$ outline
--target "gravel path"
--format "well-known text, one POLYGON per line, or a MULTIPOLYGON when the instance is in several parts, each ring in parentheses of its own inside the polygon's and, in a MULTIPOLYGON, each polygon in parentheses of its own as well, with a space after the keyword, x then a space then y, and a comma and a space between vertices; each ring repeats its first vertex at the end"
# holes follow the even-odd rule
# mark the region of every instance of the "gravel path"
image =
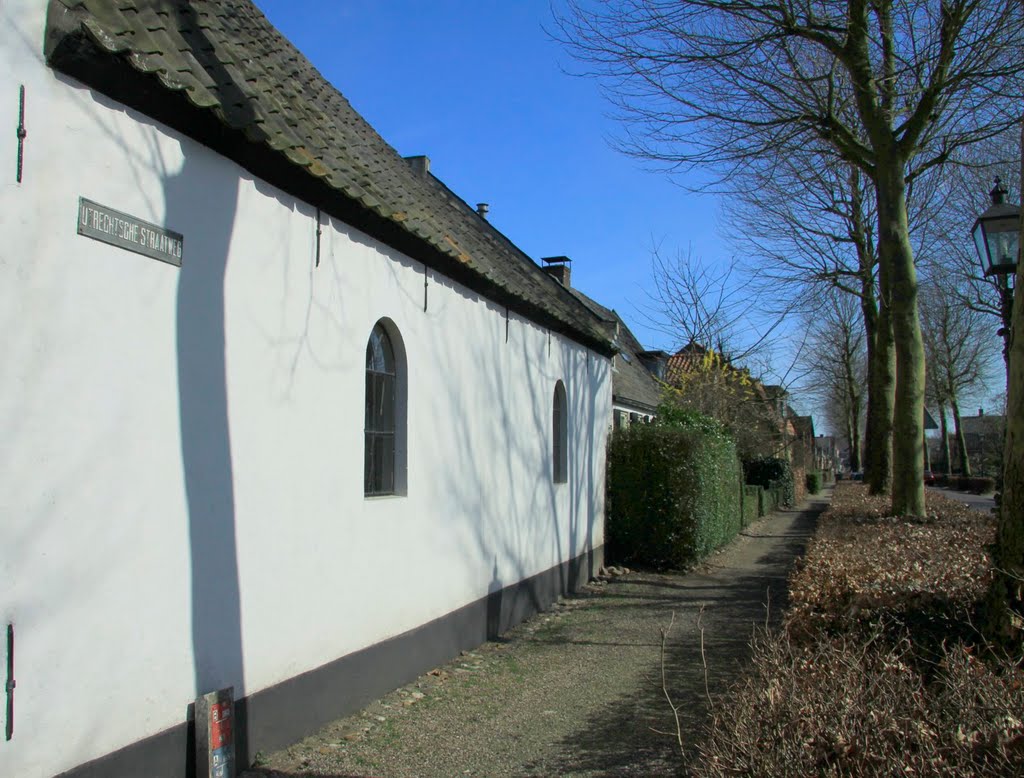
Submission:
POLYGON ((727 686, 747 656, 752 625, 782 611, 788 569, 807 541, 825 501, 820 499, 799 510, 781 511, 750 526, 738 539, 689 574, 630 573, 590 587, 508 633, 501 641, 488 643, 375 702, 361 712, 335 722, 298 744, 260 759, 261 768, 244 773, 245 778, 296 776, 588 776, 681 775, 708 716, 708 693, 712 699, 727 686), (662 689, 661 632, 676 614, 664 665, 667 684, 679 709, 686 756, 682 756, 675 735, 676 727, 662 689), (706 689, 700 630, 708 671, 706 689))

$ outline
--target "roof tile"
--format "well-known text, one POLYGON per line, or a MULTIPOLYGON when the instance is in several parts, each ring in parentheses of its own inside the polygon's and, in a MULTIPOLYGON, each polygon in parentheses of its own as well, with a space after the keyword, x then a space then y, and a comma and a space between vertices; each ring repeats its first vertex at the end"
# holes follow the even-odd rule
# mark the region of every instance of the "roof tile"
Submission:
MULTIPOLYGON (((146 0, 51 0, 51 7, 66 9, 54 36, 47 34, 48 55, 59 47, 61 36, 75 37, 84 29, 101 50, 119 55, 135 69, 155 75, 166 89, 184 89, 196 110, 209 110, 228 127, 263 145, 266 154, 283 153, 291 163, 360 203, 362 207, 470 268, 482 279, 525 305, 528 317, 539 311, 585 342, 611 352, 609 338, 589 309, 556 285, 535 263, 432 176, 419 176, 355 111, 344 97, 273 27, 249 0, 146 0)), ((52 64, 75 77, 76 60, 51 57, 52 64)), ((107 89, 111 97, 128 102, 132 96, 107 89)))

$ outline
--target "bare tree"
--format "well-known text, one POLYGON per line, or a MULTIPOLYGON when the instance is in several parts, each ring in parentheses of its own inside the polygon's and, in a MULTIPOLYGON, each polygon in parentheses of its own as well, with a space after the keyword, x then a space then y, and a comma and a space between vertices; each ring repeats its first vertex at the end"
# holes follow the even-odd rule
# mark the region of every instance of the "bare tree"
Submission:
POLYGON ((574 3, 560 20, 562 35, 591 74, 602 77, 627 126, 626 151, 681 167, 703 165, 718 171, 722 182, 751 167, 769 166, 792 151, 809 147, 857 166, 872 183, 877 207, 880 289, 891 302, 897 373, 894 405, 893 510, 901 514, 924 514, 923 431, 924 363, 917 302, 917 279, 907 211, 907 183, 956 156, 963 147, 995 136, 1016 120, 1014 102, 1023 94, 1021 72, 1024 32, 1017 3, 968 0, 879 0, 755 2, 751 0, 609 0, 596 7, 574 3))
POLYGON ((992 364, 996 357, 993 337, 983 325, 984 314, 964 305, 948 279, 942 282, 934 281, 924 283, 922 291, 922 328, 924 336, 926 363, 937 400, 943 405, 948 404, 953 416, 955 438, 961 474, 971 476, 971 465, 961 423, 960 403, 965 396, 983 388, 986 376, 992 373, 992 364))
MULTIPOLYGON (((1009 308, 1012 296, 1007 275, 985 276, 982 272, 974 244, 967 235, 975 218, 991 204, 991 190, 1000 185, 999 178, 1011 183, 1019 177, 1020 161, 1017 133, 1013 132, 994 139, 982 148, 975 148, 963 157, 964 164, 946 169, 937 186, 929 219, 922 224, 920 232, 927 234, 927 249, 918 253, 919 261, 933 277, 944 279, 956 276, 954 291, 964 305, 986 315, 992 332, 1002 336, 1004 365, 1007 371, 1010 339, 1009 308)), ((1007 193, 1010 200, 1019 199, 1018 194, 1007 193)))
POLYGON ((750 276, 742 273, 735 261, 719 267, 708 266, 690 250, 668 257, 657 248, 652 251, 652 291, 644 315, 650 324, 671 338, 676 348, 693 343, 717 353, 730 362, 770 362, 770 355, 765 351, 771 335, 785 319, 786 308, 773 312, 763 305, 761 294, 750 276))
POLYGON ((823 295, 819 305, 808 314, 807 326, 812 335, 804 358, 809 364, 810 391, 816 398, 837 430, 841 430, 850 452, 850 466, 853 471, 862 469, 861 442, 861 430, 866 394, 865 388, 867 372, 866 341, 863 324, 856 300, 852 296, 832 290, 823 295))
POLYGON ((787 300, 791 307, 817 306, 819 296, 838 292, 852 296, 859 302, 867 353, 867 418, 864 464, 871 493, 882 494, 889 490, 891 475, 892 420, 895 370, 889 297, 880 293, 873 189, 857 167, 809 150, 780 159, 769 175, 752 168, 737 178, 745 183, 736 193, 737 207, 729 211, 736 243, 757 262, 756 272, 764 297, 787 300))

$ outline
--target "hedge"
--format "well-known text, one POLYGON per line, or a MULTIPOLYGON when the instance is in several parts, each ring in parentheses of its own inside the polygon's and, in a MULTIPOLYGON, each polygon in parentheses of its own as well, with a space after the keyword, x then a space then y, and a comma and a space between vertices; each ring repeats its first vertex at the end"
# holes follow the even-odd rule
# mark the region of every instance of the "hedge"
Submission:
POLYGON ((808 494, 815 495, 819 493, 821 488, 821 473, 817 471, 811 471, 806 474, 806 487, 808 494))
POLYGON ((961 476, 957 479, 956 490, 968 492, 975 494, 983 494, 995 491, 996 483, 994 478, 986 477, 967 477, 961 476))
POLYGON ((755 485, 743 485, 743 491, 742 514, 742 526, 746 527, 760 516, 761 497, 762 487, 755 485))
POLYGON ((765 516, 775 512, 782 503, 782 492, 778 487, 764 488, 759 486, 760 494, 759 516, 765 516))
POLYGON ((793 505, 795 501, 795 493, 793 472, 789 462, 784 459, 772 457, 757 457, 742 461, 746 483, 759 485, 767 489, 778 487, 781 491, 781 505, 793 505))
POLYGON ((740 467, 733 442, 717 423, 709 419, 692 415, 648 425, 632 425, 613 434, 608 451, 608 497, 606 531, 609 557, 618 561, 664 569, 682 568, 700 559, 735 536, 742 526, 740 467))

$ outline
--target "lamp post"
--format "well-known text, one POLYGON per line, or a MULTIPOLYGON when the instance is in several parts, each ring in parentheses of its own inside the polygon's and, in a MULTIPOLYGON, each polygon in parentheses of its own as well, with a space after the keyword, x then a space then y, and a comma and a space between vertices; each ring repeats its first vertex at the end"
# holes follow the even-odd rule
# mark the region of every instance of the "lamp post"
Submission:
POLYGON ((1003 353, 1009 382, 1009 356, 1012 337, 1011 325, 1013 298, 1013 285, 1010 280, 1016 272, 1019 254, 1020 207, 1005 202, 1007 191, 1001 184, 1000 177, 995 177, 995 187, 989 192, 993 204, 976 219, 972 234, 985 277, 995 276, 1000 296, 1000 307, 1002 326, 998 332, 1004 342, 1003 353))

